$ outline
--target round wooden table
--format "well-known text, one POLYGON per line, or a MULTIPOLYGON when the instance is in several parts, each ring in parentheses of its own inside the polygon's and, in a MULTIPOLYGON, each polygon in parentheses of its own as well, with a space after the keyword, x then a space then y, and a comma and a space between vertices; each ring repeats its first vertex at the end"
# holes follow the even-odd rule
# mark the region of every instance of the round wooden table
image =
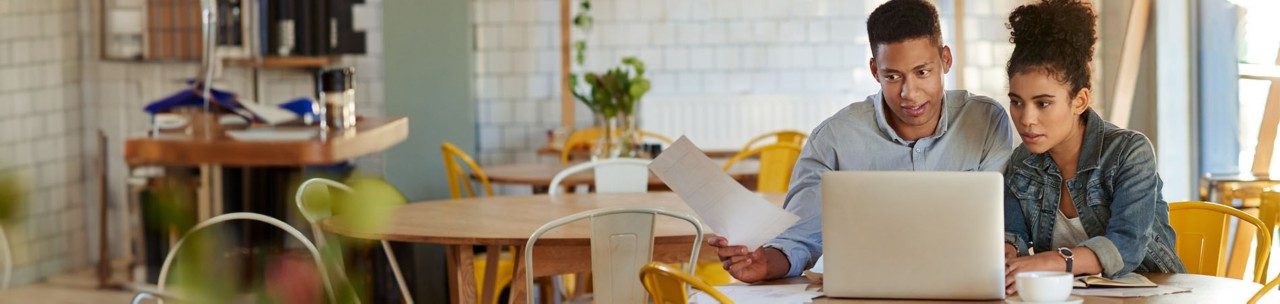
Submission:
MULTIPOLYGON (((476 303, 472 246, 487 246, 488 252, 499 252, 503 246, 517 246, 516 256, 523 257, 522 249, 529 237, 536 229, 553 220, 579 212, 606 207, 660 207, 692 214, 691 210, 676 194, 669 192, 631 194, 569 194, 553 197, 546 195, 506 196, 430 201, 392 207, 384 212, 388 217, 381 231, 362 231, 344 223, 341 215, 322 222, 324 229, 349 237, 377 240, 446 245, 452 302, 468 304, 476 303)), ((588 221, 581 221, 550 232, 541 237, 534 252, 534 275, 538 277, 590 271, 590 229, 588 221)), ((688 261, 695 230, 686 221, 658 216, 654 228, 653 260, 669 262, 688 261)), ((524 261, 517 260, 510 298, 513 303, 524 301, 524 261)), ((716 261, 715 252, 704 245, 701 259, 716 261)), ((780 205, 785 195, 765 195, 767 200, 780 205)), ((496 268, 498 255, 490 254, 486 265, 496 268)), ((479 297, 487 299, 491 296, 486 294, 479 297)))
MULTIPOLYGON (((533 187, 533 193, 546 193, 550 183, 557 173, 568 167, 567 165, 548 163, 519 163, 513 164, 486 166, 482 168, 492 183, 505 184, 528 185, 533 187)), ((759 170, 759 162, 753 159, 748 159, 736 163, 727 173, 736 180, 753 189, 756 176, 759 170)), ((587 185, 594 184, 594 174, 590 171, 585 171, 565 178, 561 184, 566 186, 587 185)), ((667 190, 666 185, 654 175, 650 174, 649 180, 650 190, 667 190)), ((471 174, 472 179, 478 179, 477 175, 471 174)))
MULTIPOLYGON (((1142 273, 1152 281, 1160 285, 1169 285, 1191 289, 1189 292, 1149 297, 1133 298, 1124 298, 1083 296, 1084 303, 1246 303, 1257 291, 1263 288, 1261 284, 1235 279, 1191 274, 1142 273)), ((925 301, 870 299, 853 299, 820 297, 813 300, 813 304, 830 303, 946 303, 949 301, 925 301)), ((810 283, 809 279, 802 277, 795 277, 768 282, 764 284, 801 284, 810 283)), ((1280 292, 1272 291, 1263 298, 1259 303, 1275 303, 1280 302, 1280 292)), ((955 301, 959 303, 1004 303, 1004 301, 955 301)), ((820 288, 822 283, 810 285, 809 289, 820 288)))

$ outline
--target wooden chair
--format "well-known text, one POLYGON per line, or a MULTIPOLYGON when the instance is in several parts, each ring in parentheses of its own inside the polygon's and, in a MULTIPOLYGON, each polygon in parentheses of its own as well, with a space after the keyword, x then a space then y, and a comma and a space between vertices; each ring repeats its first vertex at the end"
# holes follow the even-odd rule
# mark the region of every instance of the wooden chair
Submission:
MULTIPOLYGON (((654 222, 658 214, 673 217, 690 223, 696 231, 690 257, 696 259, 702 244, 703 226, 697 219, 686 214, 659 208, 634 208, 621 207, 590 210, 560 218, 543 225, 532 233, 524 248, 525 273, 527 290, 534 290, 534 267, 533 259, 535 245, 541 236, 550 231, 562 226, 589 218, 591 230, 591 258, 592 280, 595 287, 594 300, 598 303, 645 303, 645 294, 636 273, 652 259, 654 222)), ((527 293, 527 303, 534 303, 534 293, 527 293)), ((696 271, 691 263, 688 272, 696 271)))
POLYGON ((762 134, 749 140, 740 151, 744 152, 749 151, 761 144, 766 143, 767 140, 772 139, 774 143, 781 143, 785 142, 794 143, 799 145, 803 145, 808 136, 804 133, 796 130, 779 130, 762 134))
POLYGON ((686 286, 690 286, 707 294, 720 303, 725 304, 733 304, 732 300, 711 285, 696 277, 685 273, 661 263, 651 263, 641 268, 639 276, 644 287, 655 304, 687 304, 689 297, 686 286))
POLYGON ((337 303, 337 299, 326 267, 317 248, 300 232, 287 224, 277 219, 256 213, 246 212, 237 212, 219 215, 197 224, 187 232, 173 245, 165 259, 159 272, 158 287, 159 294, 164 294, 168 280, 169 272, 179 251, 186 240, 193 234, 205 228, 225 222, 238 220, 245 221, 256 221, 272 225, 282 230, 300 242, 311 255, 320 275, 327 298, 332 303, 337 303))
POLYGON ((764 193, 787 193, 792 171, 801 152, 801 145, 789 142, 781 142, 767 145, 747 151, 740 152, 729 159, 722 168, 728 172, 733 165, 744 159, 758 155, 760 161, 757 179, 757 191, 764 193))
POLYGON ((647 193, 649 181, 649 171, 648 166, 651 161, 646 159, 624 158, 616 158, 583 163, 572 166, 561 171, 554 176, 550 184, 549 194, 555 196, 565 192, 561 184, 565 178, 583 171, 594 170, 595 181, 594 185, 597 193, 647 193))
MULTIPOLYGON (((599 128, 588 128, 578 129, 569 136, 561 148, 561 164, 567 164, 570 162, 573 150, 584 149, 591 150, 604 132, 599 128)), ((671 145, 674 141, 670 137, 666 136, 642 129, 638 131, 639 135, 643 138, 654 139, 666 145, 671 145)))
MULTIPOLYGON (((1192 201, 1194 202, 1178 202, 1169 204, 1170 223, 1177 234, 1176 243, 1177 254, 1181 258, 1189 273, 1225 277, 1227 241, 1231 217, 1239 218, 1241 223, 1249 223, 1255 226, 1259 232, 1258 261, 1255 269, 1265 269, 1270 251, 1271 235, 1265 228, 1265 224, 1257 218, 1234 208, 1219 204, 1192 201)), ((1261 271, 1255 271, 1255 276, 1251 281, 1263 284, 1267 274, 1261 271)))
MULTIPOLYGON (((302 183, 299 187, 295 196, 295 202, 300 212, 311 225, 315 243, 324 248, 327 244, 327 239, 319 225, 319 222, 333 215, 334 204, 340 203, 330 191, 335 190, 347 195, 359 195, 358 199, 362 204, 381 205, 402 205, 407 203, 407 199, 397 190, 384 180, 378 179, 366 178, 355 180, 360 192, 348 185, 324 178, 312 178, 302 183)), ((388 241, 382 240, 380 242, 403 298, 409 304, 414 303, 393 250, 388 241)), ((345 206, 350 209, 357 206, 345 206)))
POLYGON ((470 178, 459 163, 459 161, 467 166, 469 170, 477 176, 486 196, 493 196, 493 191, 488 177, 481 168, 467 153, 450 142, 444 141, 441 146, 444 169, 448 178, 452 198, 456 199, 463 198, 464 190, 467 197, 474 197, 478 196, 474 189, 470 178))

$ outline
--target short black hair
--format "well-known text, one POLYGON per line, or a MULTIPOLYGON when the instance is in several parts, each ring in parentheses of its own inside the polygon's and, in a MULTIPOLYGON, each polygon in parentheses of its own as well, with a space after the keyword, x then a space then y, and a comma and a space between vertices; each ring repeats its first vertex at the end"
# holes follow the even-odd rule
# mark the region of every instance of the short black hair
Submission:
POLYGON ((867 18, 866 26, 873 55, 877 47, 884 44, 891 44, 919 38, 927 38, 937 46, 941 46, 941 32, 938 12, 934 5, 923 0, 890 0, 876 8, 867 18))
POLYGON ((1055 77, 1058 81, 1071 87, 1070 93, 1073 98, 1080 90, 1091 87, 1091 70, 1089 65, 1093 58, 1094 46, 1097 39, 1096 24, 1097 16, 1089 4, 1073 0, 1041 0, 1036 3, 1018 7, 1009 15, 1007 27, 1011 30, 1010 42, 1016 45, 1007 65, 1007 76, 1011 78, 1016 74, 1039 71, 1055 77))

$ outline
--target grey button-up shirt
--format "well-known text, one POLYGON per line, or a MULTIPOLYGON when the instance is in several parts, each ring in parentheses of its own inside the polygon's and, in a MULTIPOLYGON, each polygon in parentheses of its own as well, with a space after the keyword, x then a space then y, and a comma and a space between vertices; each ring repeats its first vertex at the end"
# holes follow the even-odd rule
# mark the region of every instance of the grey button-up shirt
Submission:
MULTIPOLYGON (((913 142, 902 139, 888 124, 885 107, 881 94, 870 95, 865 101, 851 104, 823 122, 814 129, 795 166, 784 208, 800 217, 800 221, 765 246, 780 249, 790 261, 788 276, 796 276, 812 266, 822 253, 821 213, 822 209, 820 182, 822 173, 830 170, 901 171, 1002 171, 1012 151, 1013 132, 1005 109, 989 97, 975 95, 959 90, 945 92, 941 118, 935 134, 913 142)), ((847 233, 876 233, 872 231, 851 231, 847 233)))

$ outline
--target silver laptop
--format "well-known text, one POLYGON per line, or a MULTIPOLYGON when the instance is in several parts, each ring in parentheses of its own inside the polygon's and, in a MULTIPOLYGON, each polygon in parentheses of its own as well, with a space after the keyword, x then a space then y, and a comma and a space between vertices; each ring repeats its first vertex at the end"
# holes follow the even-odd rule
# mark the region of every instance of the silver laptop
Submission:
POLYGON ((950 299, 983 300, 1004 299, 1003 223, 1003 183, 1001 175, 995 172, 876 172, 832 171, 822 175, 822 223, 824 254, 823 291, 829 297, 912 299, 950 299))

